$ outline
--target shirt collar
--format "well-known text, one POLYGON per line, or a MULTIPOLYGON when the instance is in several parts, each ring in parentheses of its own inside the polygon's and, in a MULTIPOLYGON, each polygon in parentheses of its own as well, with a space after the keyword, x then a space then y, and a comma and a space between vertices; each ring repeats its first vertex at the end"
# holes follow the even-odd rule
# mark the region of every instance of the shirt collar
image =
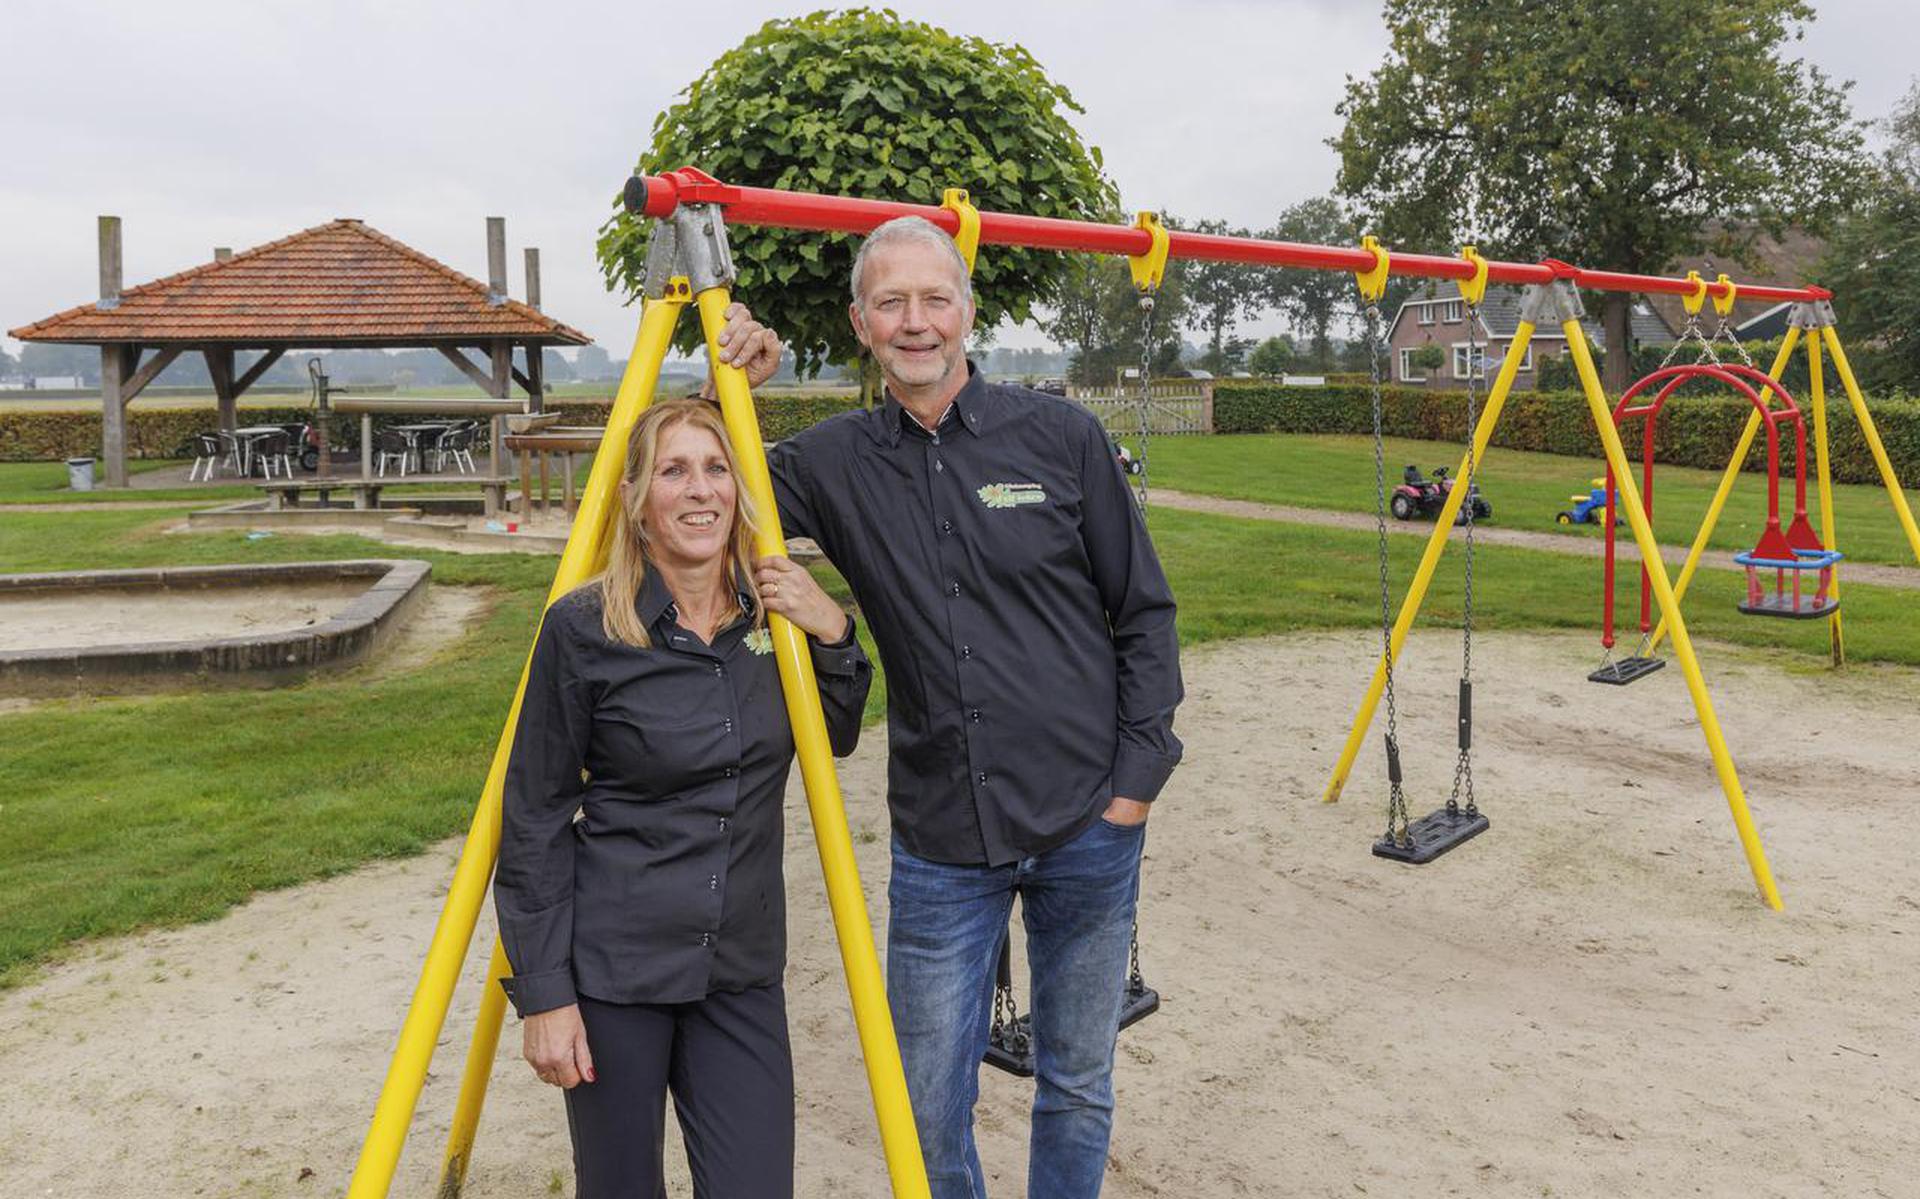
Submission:
MULTIPOLYGON (((956 425, 977 436, 983 435, 992 424, 993 395, 986 381, 972 360, 967 360, 968 380, 957 394, 939 426, 941 432, 949 432, 956 425)), ((911 427, 924 435, 925 430, 888 390, 882 407, 876 411, 876 424, 883 440, 890 446, 898 446, 902 437, 911 427)))
MULTIPOLYGON (((662 623, 669 626, 676 624, 678 620, 677 606, 661 572, 650 567, 646 572, 636 604, 636 609, 644 628, 658 632, 662 623)), ((742 612, 751 612, 754 597, 751 587, 744 577, 735 577, 736 596, 742 612)))

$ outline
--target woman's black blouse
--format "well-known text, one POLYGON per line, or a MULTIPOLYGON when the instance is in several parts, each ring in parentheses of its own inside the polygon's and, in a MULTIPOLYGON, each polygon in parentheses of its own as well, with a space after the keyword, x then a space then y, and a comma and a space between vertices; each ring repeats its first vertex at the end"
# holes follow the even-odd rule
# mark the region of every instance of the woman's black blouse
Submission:
MULTIPOLYGON (((769 640, 741 619, 717 634, 711 646, 678 625, 671 595, 656 572, 649 572, 637 607, 654 645, 642 650, 606 638, 597 587, 577 589, 549 607, 535 645, 505 782, 495 904, 512 976, 502 982, 521 1016, 565 1006, 581 995, 616 1003, 675 1003, 779 981, 784 970, 783 794, 795 748, 769 640)), ((850 625, 844 640, 828 646, 809 641, 833 751, 840 756, 853 750, 873 672, 850 625)))

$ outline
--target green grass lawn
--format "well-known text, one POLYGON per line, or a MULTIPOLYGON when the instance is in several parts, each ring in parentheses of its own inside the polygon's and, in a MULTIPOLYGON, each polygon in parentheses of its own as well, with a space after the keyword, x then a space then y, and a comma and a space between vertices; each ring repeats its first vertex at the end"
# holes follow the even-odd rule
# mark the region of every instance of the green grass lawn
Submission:
MULTIPOLYGON (((1375 471, 1370 438, 1344 435, 1233 435, 1209 437, 1157 437, 1150 442, 1151 483, 1171 489, 1252 501, 1355 512, 1375 512, 1375 471)), ((1559 526, 1553 518, 1606 472, 1604 462, 1496 448, 1490 450, 1480 468, 1482 491, 1494 508, 1494 525, 1599 538, 1599 526, 1559 526)), ((1852 560, 1916 565, 1887 492, 1879 485, 1843 484, 1833 487, 1839 546, 1852 560)), ((1690 545, 1719 480, 1719 471, 1657 466, 1655 478, 1655 532, 1664 543, 1690 545)), ((1752 549, 1765 523, 1766 476, 1750 473, 1741 476, 1716 528, 1711 547, 1730 551, 1752 549)), ((1406 464, 1417 464, 1428 475, 1436 465, 1456 469, 1464 449, 1457 444, 1388 438, 1384 452, 1390 488, 1406 464)), ((1782 522, 1792 518, 1793 491, 1790 475, 1781 481, 1782 522)), ((1809 478, 1808 510, 1816 528, 1820 527, 1817 487, 1809 478)), ((1908 505, 1920 512, 1920 491, 1907 489, 1908 505)))
MULTIPOLYGON (((487 587, 494 602, 488 615, 452 649, 424 668, 388 677, 365 669, 275 691, 224 691, 51 703, 0 715, 0 986, 17 983, 71 942, 150 926, 213 918, 259 889, 286 886, 348 870, 373 859, 412 853, 466 828, 554 566, 552 558, 511 555, 466 556, 407 550, 432 562, 436 586, 487 587)), ((1378 610, 1374 538, 1368 534, 1162 510, 1152 524, 1180 604, 1180 635, 1186 645, 1295 630, 1370 627, 1378 610)), ((0 523, 0 561, 19 571, 394 555, 395 548, 353 537, 277 536, 249 542, 240 532, 161 537, 153 512, 10 513, 0 523)), ((1485 629, 1593 628, 1595 603, 1593 563, 1566 555, 1483 546, 1477 570, 1477 623, 1485 629)), ((1695 583, 1688 620, 1700 637, 1781 649, 1784 662, 1814 669, 1824 660, 1825 624, 1746 619, 1733 612, 1734 574, 1711 571, 1695 583)), ((1850 649, 1856 660, 1920 664, 1920 623, 1910 619, 1914 595, 1854 584, 1846 590, 1850 649)), ((1458 619, 1461 557, 1449 554, 1436 580, 1424 624, 1458 619)), ((1417 540, 1395 538, 1391 547, 1396 584, 1403 585, 1421 548, 1417 540)), ((879 713, 885 688, 877 686, 869 716, 879 713)), ((1357 657, 1356 680, 1371 667, 1357 657)))

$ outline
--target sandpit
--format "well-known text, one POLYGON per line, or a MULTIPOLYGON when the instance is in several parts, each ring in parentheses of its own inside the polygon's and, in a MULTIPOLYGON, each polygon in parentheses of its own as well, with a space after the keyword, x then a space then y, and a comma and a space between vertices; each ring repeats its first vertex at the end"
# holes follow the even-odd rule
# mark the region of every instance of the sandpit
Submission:
POLYGON ((138 641, 168 641, 287 631, 312 626, 330 618, 365 589, 365 583, 338 579, 323 579, 290 584, 184 591, 106 589, 66 595, 0 596, 0 650, 24 650, 47 646, 88 647, 138 641))
POLYGON ((60 572, 0 575, 0 697, 84 695, 208 685, 269 686, 299 681, 314 670, 359 665, 383 647, 419 605, 431 568, 425 561, 376 559, 60 572))
MULTIPOLYGON (((1757 900, 1677 670, 1622 690, 1585 684, 1590 638, 1489 634, 1476 648, 1480 794, 1493 830, 1435 865, 1413 869, 1371 859, 1366 846, 1383 821, 1378 738, 1371 738, 1342 804, 1317 801, 1369 669, 1371 637, 1360 633, 1240 642, 1189 652, 1179 728, 1189 750, 1149 829, 1141 939, 1163 1012, 1122 1034, 1109 1196, 1909 1196, 1920 1118, 1920 1047, 1913 1034, 1920 933, 1914 806, 1920 775, 1911 729, 1920 673, 1858 668, 1836 677, 1719 646, 1702 647, 1717 704, 1788 907, 1773 914, 1757 900)), ((336 1195, 344 1189, 458 849, 450 843, 423 857, 260 898, 218 923, 98 943, 0 1002, 0 1173, 23 1195, 336 1195)), ((889 1194, 798 782, 789 793, 790 1005, 800 1087, 798 1195, 879 1198, 889 1194)), ((480 1133, 468 1195, 570 1194, 568 1134, 558 1097, 526 1072, 510 1022, 480 1133)), ((1416 635, 1401 677, 1402 728, 1417 809, 1437 801, 1452 771, 1454 638, 1416 635)), ((431 1195, 492 926, 476 939, 393 1194, 431 1195)), ((871 910, 885 917, 884 736, 876 728, 841 771, 871 910)), ((994 1196, 1023 1195, 1027 1082, 985 1073, 979 1131, 994 1196)))

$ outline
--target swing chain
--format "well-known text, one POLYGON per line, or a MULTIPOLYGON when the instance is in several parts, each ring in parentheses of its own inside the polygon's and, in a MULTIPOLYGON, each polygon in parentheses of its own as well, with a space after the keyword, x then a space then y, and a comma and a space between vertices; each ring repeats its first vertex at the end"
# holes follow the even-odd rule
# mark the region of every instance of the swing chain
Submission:
POLYGON ((1376 480, 1376 506, 1384 675, 1383 693, 1387 712, 1387 730, 1385 740, 1390 789, 1387 837, 1400 846, 1409 845, 1409 817, 1403 787, 1397 740, 1397 712, 1394 683, 1394 665, 1391 640, 1392 619, 1388 551, 1386 480, 1384 456, 1384 389, 1382 363, 1384 352, 1380 331, 1381 313, 1376 302, 1367 301, 1364 310, 1364 331, 1369 350, 1371 410, 1376 480))
POLYGON ((1459 752, 1446 811, 1458 816, 1463 793, 1466 815, 1477 815, 1471 760, 1471 706, 1474 588, 1477 461, 1475 434, 1478 418, 1478 386, 1485 370, 1477 340, 1478 307, 1470 303, 1466 307, 1468 342, 1468 370, 1465 402, 1467 435, 1466 471, 1456 485, 1465 488, 1462 503, 1465 520, 1464 588, 1462 626, 1462 668, 1458 710, 1459 752))
POLYGON ((1155 318, 1157 283, 1141 288, 1138 305, 1142 315, 1139 378, 1140 393, 1137 408, 1139 423, 1139 459, 1135 477, 1136 496, 1144 521, 1148 502, 1148 450, 1151 416, 1150 372, 1155 318))

